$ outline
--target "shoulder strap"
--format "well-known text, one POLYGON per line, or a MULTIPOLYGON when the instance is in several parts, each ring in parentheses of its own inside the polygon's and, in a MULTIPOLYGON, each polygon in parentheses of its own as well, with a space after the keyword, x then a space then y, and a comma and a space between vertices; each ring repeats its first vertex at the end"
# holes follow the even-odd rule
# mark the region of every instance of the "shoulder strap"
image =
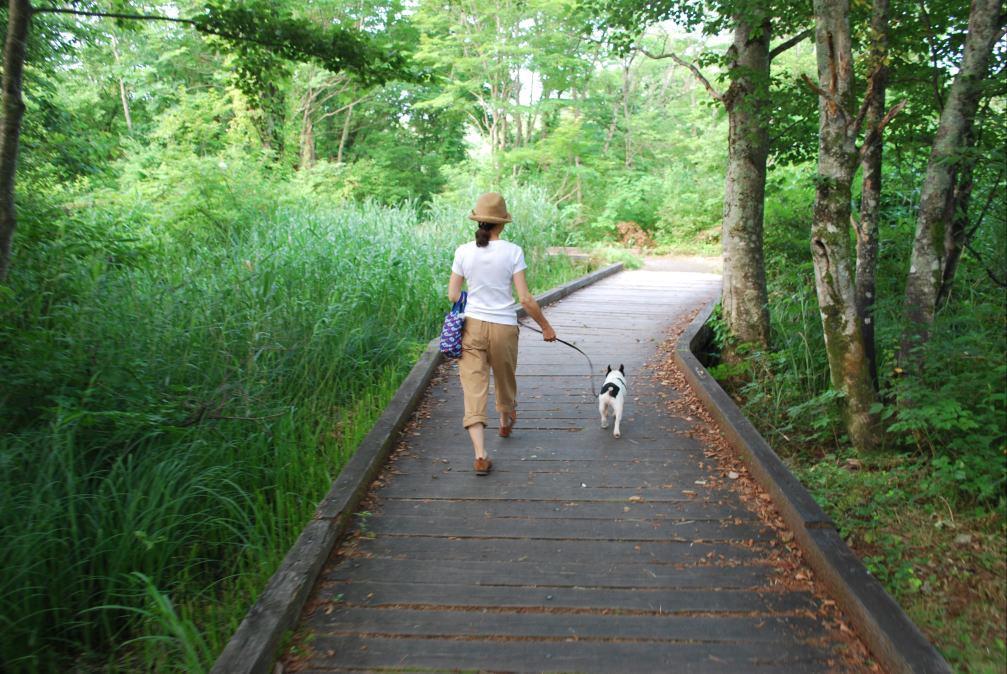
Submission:
POLYGON ((452 308, 452 313, 464 313, 467 301, 467 291, 462 291, 460 297, 454 304, 452 308))

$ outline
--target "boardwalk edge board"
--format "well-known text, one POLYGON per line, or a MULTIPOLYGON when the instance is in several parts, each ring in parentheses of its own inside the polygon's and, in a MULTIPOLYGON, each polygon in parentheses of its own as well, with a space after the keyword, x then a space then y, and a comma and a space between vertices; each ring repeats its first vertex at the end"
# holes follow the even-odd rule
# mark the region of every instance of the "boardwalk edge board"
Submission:
POLYGON ((811 567, 824 580, 874 656, 892 674, 950 674, 953 669, 877 580, 872 577, 859 559, 842 539, 832 521, 707 370, 697 357, 712 341, 712 331, 707 323, 719 299, 715 299, 699 313, 678 339, 674 358, 697 395, 716 420, 728 441, 738 451, 755 478, 768 493, 795 537, 811 567))
MULTIPOLYGON (((213 665, 210 674, 266 674, 270 672, 284 634, 295 627, 306 600, 317 579, 324 562, 351 525, 353 514, 394 447, 400 432, 410 418, 442 359, 439 350, 439 339, 433 339, 392 398, 382 415, 341 472, 294 544, 213 665)), ((537 300, 541 307, 556 302, 576 291, 623 270, 621 262, 593 272, 538 296, 537 300)), ((517 316, 524 318, 527 313, 520 309, 517 316)))

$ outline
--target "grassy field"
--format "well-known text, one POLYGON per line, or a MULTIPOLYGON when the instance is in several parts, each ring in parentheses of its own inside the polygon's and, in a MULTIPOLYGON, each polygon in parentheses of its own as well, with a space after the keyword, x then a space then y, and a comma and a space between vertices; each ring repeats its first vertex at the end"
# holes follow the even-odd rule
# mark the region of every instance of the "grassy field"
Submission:
MULTIPOLYGON (((22 257, 11 289, 0 298, 0 363, 7 385, 0 401, 0 569, 1 660, 6 671, 200 671, 212 662, 333 480, 438 327, 447 308, 446 285, 453 248, 471 237, 467 199, 434 202, 426 209, 349 205, 320 208, 315 201, 283 200, 217 232, 156 234, 149 224, 120 223, 111 234, 88 238, 86 225, 40 236, 47 250, 22 257)), ((544 257, 545 247, 562 243, 562 218, 538 191, 509 194, 515 221, 504 236, 526 248, 531 286, 539 292, 584 272, 564 259, 544 257)), ((27 224, 24 241, 31 241, 31 227, 52 227, 41 221, 27 224)))

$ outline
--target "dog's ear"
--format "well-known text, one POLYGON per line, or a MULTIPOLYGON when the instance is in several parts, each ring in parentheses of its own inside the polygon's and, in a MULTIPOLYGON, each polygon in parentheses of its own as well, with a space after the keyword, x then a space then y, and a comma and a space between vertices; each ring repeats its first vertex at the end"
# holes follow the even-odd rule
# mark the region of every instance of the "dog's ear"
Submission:
POLYGON ((610 367, 610 363, 608 366, 607 364, 606 374, 610 373, 612 370, 611 365, 610 367))
POLYGON ((624 367, 621 363, 618 370, 623 374, 625 374, 624 367))

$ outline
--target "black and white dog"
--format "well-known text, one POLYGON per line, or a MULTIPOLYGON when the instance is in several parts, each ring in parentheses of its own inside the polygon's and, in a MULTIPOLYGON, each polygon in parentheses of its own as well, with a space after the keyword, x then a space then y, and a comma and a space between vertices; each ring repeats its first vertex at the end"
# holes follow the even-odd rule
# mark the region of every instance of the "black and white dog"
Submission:
POLYGON ((614 423, 613 436, 619 439, 621 435, 620 424, 623 413, 624 403, 627 390, 624 368, 620 363, 619 370, 614 370, 608 365, 606 378, 599 395, 599 411, 601 419, 601 428, 608 428, 608 409, 612 409, 615 419, 614 423))

